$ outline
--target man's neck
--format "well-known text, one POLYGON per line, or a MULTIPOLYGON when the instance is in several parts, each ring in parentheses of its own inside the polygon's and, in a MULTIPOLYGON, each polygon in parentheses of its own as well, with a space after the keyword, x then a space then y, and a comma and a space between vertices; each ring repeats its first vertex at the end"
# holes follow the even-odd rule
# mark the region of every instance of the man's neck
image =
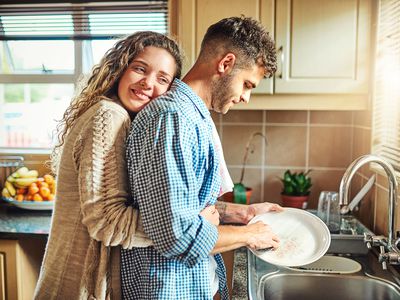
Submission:
POLYGON ((203 101, 209 110, 211 110, 211 81, 207 75, 207 73, 203 72, 201 67, 194 65, 183 78, 182 81, 188 85, 203 101))

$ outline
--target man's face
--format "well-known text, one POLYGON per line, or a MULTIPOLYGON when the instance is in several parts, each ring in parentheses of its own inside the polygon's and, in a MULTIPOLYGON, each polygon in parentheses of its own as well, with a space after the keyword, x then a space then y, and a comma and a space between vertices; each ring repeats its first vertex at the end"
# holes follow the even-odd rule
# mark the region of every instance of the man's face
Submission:
POLYGON ((215 81, 212 85, 212 96, 211 109, 225 115, 232 106, 241 102, 249 103, 251 91, 256 87, 264 75, 264 68, 257 65, 255 65, 248 69, 237 69, 228 74, 224 74, 221 78, 215 81))

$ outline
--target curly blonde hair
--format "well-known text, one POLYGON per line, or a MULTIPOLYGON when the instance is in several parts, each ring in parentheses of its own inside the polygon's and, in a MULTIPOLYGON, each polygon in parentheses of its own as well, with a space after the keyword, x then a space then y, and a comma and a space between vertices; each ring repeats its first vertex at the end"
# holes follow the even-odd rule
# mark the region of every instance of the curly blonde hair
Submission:
POLYGON ((159 33, 150 31, 141 31, 128 36, 118 42, 110 49, 106 53, 98 65, 94 67, 88 80, 80 84, 82 87, 80 91, 72 100, 69 106, 64 113, 56 128, 56 135, 59 143, 54 147, 51 156, 51 170, 56 173, 62 147, 68 134, 75 123, 80 116, 91 107, 102 99, 107 98, 118 100, 118 85, 121 77, 133 59, 147 47, 151 46, 167 50, 173 57, 176 63, 176 71, 173 78, 180 78, 182 69, 182 58, 180 49, 177 43, 171 38, 159 33))

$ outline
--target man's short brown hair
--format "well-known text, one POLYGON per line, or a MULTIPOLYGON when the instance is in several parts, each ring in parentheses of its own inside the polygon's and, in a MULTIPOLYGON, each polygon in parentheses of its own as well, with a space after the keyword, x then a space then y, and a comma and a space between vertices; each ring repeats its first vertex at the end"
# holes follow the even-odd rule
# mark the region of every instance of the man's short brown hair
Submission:
POLYGON ((257 64, 265 68, 264 77, 270 77, 276 72, 276 51, 274 42, 265 28, 257 21, 251 18, 242 16, 240 17, 232 17, 223 19, 209 27, 202 41, 199 59, 209 59, 216 55, 223 54, 230 52, 236 55, 235 68, 243 69, 257 64))

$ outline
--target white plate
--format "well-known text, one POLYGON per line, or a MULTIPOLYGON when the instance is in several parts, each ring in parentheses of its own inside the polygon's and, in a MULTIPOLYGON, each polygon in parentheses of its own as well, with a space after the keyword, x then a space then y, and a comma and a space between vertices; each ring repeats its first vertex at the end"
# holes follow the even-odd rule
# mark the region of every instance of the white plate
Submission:
POLYGON ((253 223, 261 221, 271 226, 272 231, 277 234, 280 240, 280 246, 276 250, 264 251, 258 251, 250 249, 256 256, 263 260, 276 265, 296 267, 309 264, 319 259, 325 254, 329 247, 331 239, 329 229, 323 221, 313 214, 301 209, 291 208, 284 208, 284 212, 271 212, 254 217, 249 223, 253 223))
POLYGON ((3 200, 13 205, 22 209, 31 210, 52 210, 54 206, 54 200, 50 201, 18 201, 8 198, 2 197, 3 200))

